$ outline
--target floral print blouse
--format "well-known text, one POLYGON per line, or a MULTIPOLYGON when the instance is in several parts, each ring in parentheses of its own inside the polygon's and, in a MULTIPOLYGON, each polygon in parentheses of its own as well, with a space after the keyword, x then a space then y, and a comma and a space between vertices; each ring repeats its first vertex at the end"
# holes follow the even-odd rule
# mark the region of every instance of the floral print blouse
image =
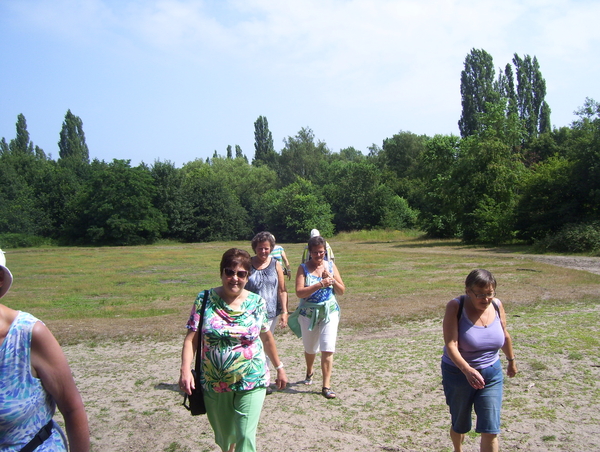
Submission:
MULTIPOLYGON (((232 310, 217 294, 214 289, 209 289, 202 330, 202 345, 201 349, 202 369, 201 383, 205 391, 219 392, 244 391, 268 386, 270 377, 260 333, 268 331, 265 300, 255 293, 249 292, 239 311, 232 310)), ((190 317, 187 323, 187 328, 196 331, 199 323, 203 297, 206 290, 199 293, 194 303, 190 317)))

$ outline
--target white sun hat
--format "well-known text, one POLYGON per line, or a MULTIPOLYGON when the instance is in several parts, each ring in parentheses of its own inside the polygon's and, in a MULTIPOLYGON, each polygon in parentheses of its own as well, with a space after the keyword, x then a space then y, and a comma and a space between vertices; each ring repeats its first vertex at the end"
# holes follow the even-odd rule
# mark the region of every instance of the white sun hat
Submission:
POLYGON ((4 274, 4 279, 2 285, 1 287, 0 285, 0 298, 1 298, 7 293, 10 288, 12 284, 13 278, 11 272, 4 265, 0 265, 0 269, 4 274))

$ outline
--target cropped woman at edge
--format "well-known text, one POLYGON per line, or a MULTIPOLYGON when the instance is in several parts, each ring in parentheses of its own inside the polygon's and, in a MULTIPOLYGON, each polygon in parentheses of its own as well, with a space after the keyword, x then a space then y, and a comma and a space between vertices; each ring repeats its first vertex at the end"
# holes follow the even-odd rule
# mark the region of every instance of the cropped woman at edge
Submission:
POLYGON ((326 251, 326 240, 320 236, 314 236, 308 242, 309 260, 299 266, 296 277, 296 294, 300 299, 300 304, 297 309, 298 319, 301 329, 303 343, 305 350, 305 358, 307 366, 305 384, 312 384, 316 354, 320 349, 321 353, 322 387, 322 395, 329 400, 337 396, 331 388, 331 377, 333 365, 333 355, 335 351, 340 314, 340 309, 336 299, 336 295, 343 295, 345 291, 345 286, 335 263, 324 259, 326 251))
POLYGON ((221 286, 201 292, 196 299, 187 326, 189 330, 184 340, 179 384, 181 389, 189 395, 196 386, 191 370, 197 342, 197 331, 204 294, 208 295, 202 328, 202 347, 199 352, 202 360, 202 375, 201 379, 208 419, 214 431, 215 441, 224 452, 256 452, 256 432, 270 376, 264 353, 269 356, 277 372, 276 384, 279 390, 286 387, 287 379, 283 365, 278 356, 274 338, 267 326, 265 302, 260 296, 244 289, 251 267, 251 256, 244 250, 233 248, 224 253, 220 264, 221 286))
POLYGON ((499 349, 503 350, 508 362, 507 375, 512 378, 517 372, 511 337, 506 326, 506 315, 502 303, 495 296, 496 280, 488 270, 477 269, 470 272, 465 281, 465 294, 448 302, 443 323, 443 330, 445 346, 441 364, 444 392, 451 416, 451 425, 450 434, 455 452, 462 452, 462 446, 465 436, 471 429, 471 414, 474 407, 477 416, 476 431, 481 434, 480 452, 498 452, 498 435, 500 431, 500 414, 503 392, 503 375, 499 355, 499 349))
MULTIPOLYGON (((20 451, 31 442, 30 448, 37 443, 36 452, 52 452, 67 451, 67 441, 62 430, 53 418, 57 405, 64 419, 68 441, 68 447, 71 452, 87 452, 90 448, 88 421, 82 400, 73 378, 69 365, 59 344, 46 326, 31 314, 14 310, 0 303, 0 450, 20 451)), ((0 264, 0 299, 7 293, 12 283, 12 276, 8 268, 0 264)))

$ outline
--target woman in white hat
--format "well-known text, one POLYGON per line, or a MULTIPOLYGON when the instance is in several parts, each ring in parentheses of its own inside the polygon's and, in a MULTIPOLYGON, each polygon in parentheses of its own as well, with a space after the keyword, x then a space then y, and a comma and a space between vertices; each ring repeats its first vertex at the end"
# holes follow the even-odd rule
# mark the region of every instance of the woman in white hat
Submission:
MULTIPOLYGON (((333 251, 331 247, 327 241, 325 241, 325 254, 324 259, 331 262, 335 262, 335 257, 333 251)), ((306 246, 303 252, 302 259, 303 264, 308 262, 311 258, 308 245, 306 246)), ((316 229, 312 229, 310 234, 310 238, 316 237, 320 237, 320 232, 316 229)))
MULTIPOLYGON (((0 398, 0 450, 37 451, 35 452, 53 451, 89 452, 90 446, 88 422, 83 403, 66 359, 59 344, 45 325, 31 314, 11 309, 0 303, 0 398), (63 415, 66 427, 68 442, 61 428, 52 420, 57 406, 63 415)), ((10 288, 13 280, 12 274, 4 265, 0 265, 0 298, 4 296, 10 288)))

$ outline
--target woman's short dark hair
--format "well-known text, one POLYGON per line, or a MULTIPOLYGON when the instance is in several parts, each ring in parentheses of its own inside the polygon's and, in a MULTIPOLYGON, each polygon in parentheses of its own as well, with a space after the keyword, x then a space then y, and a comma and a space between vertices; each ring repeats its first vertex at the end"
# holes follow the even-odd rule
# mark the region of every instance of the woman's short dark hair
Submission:
POLYGON ((240 265, 247 271, 250 272, 251 268, 251 259, 250 254, 246 251, 241 249, 235 248, 231 248, 224 253, 221 260, 220 267, 220 275, 222 275, 225 268, 231 268, 240 265))
POLYGON ((314 236, 316 237, 311 237, 308 242, 308 248, 309 252, 312 252, 313 247, 323 246, 325 250, 326 248, 326 243, 325 239, 321 236, 314 236))
POLYGON ((274 237, 270 232, 265 231, 261 232, 260 232, 254 236, 251 242, 251 246, 254 251, 256 252, 256 248, 258 244, 266 241, 270 243, 271 249, 272 250, 275 246, 275 241, 274 237))
POLYGON ((492 273, 487 270, 483 269, 475 269, 470 272, 465 281, 465 287, 469 288, 478 287, 483 287, 491 285, 495 290, 496 286, 496 281, 492 273))

